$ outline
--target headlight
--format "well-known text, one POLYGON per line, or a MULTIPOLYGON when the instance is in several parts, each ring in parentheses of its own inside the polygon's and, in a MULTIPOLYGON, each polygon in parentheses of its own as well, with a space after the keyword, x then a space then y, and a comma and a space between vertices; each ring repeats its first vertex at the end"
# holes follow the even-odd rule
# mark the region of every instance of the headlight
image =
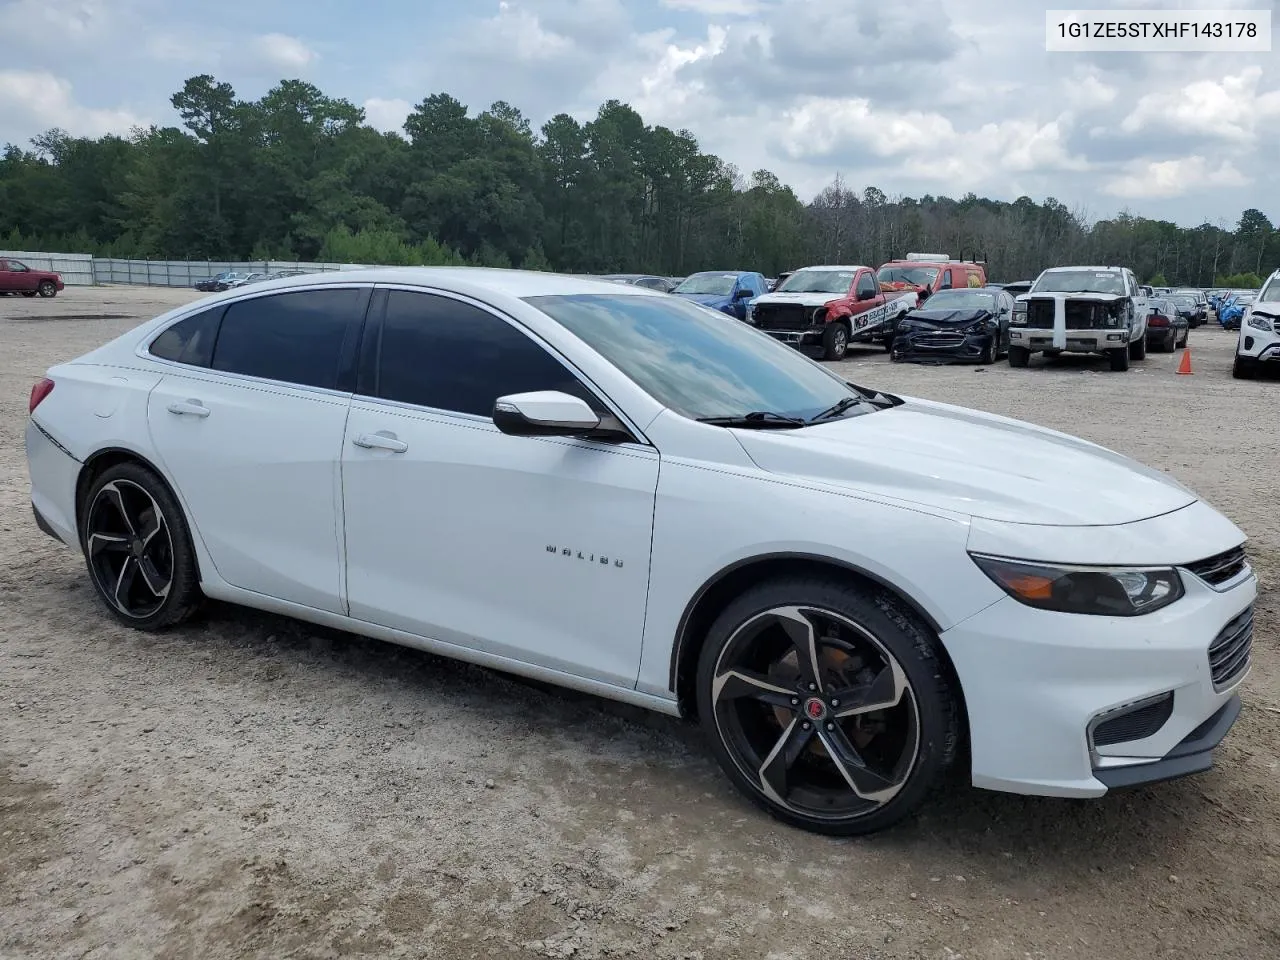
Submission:
POLYGON ((963 328, 961 332, 968 334, 981 334, 987 332, 989 323, 985 320, 980 320, 972 323, 963 328))
POLYGON ((1263 315, 1250 314, 1247 320, 1248 326, 1261 330, 1269 332, 1274 331, 1274 323, 1272 319, 1263 315))
POLYGON ((748 304, 745 309, 745 321, 754 325, 755 321, 755 308, 754 304, 748 304))
POLYGON ((1024 303, 1015 303, 1010 320, 1011 325, 1025 325, 1027 322, 1027 305, 1024 303))
POLYGON ((1181 579, 1174 568, 1094 567, 1046 564, 971 554, 974 561, 982 571, 1015 600, 1032 607, 1066 613, 1112 616, 1135 616, 1150 613, 1174 602, 1185 594, 1181 579))

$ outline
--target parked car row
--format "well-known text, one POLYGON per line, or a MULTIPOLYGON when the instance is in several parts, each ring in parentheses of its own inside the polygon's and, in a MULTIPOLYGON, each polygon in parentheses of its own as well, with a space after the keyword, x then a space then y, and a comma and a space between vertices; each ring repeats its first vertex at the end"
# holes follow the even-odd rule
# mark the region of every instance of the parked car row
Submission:
POLYGON ((243 273, 234 271, 227 271, 200 281, 194 284, 194 289, 203 292, 221 292, 254 283, 270 280, 306 274, 311 271, 293 270, 284 271, 243 273))

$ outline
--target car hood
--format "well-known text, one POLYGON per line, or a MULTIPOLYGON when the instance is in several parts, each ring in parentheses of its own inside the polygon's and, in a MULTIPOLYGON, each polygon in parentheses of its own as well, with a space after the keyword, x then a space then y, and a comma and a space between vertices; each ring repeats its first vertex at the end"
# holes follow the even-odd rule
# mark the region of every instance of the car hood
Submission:
POLYGON ((775 474, 808 479, 903 502, 997 521, 1045 525, 1088 526, 1124 524, 1171 512, 1195 502, 1198 497, 1168 475, 1092 443, 1023 422, 950 405, 906 398, 905 405, 793 431, 734 430, 749 456, 761 469, 775 474))
POLYGON ((909 329, 913 326, 922 329, 932 329, 966 325, 979 321, 989 319, 991 315, 990 311, 980 308, 956 309, 952 310, 923 308, 911 311, 902 318, 900 329, 909 329))
POLYGON ((1093 301, 1107 303, 1127 299, 1126 294, 1112 294, 1093 292, 1039 292, 1020 295, 1017 299, 1022 300, 1044 299, 1059 300, 1076 300, 1093 301))
POLYGON ((681 293, 676 293, 675 295, 692 301, 701 304, 718 309, 728 305, 731 302, 729 297, 720 295, 681 293))
POLYGON ((772 293, 760 296, 752 302, 756 305, 781 304, 797 304, 805 306, 822 306, 835 300, 841 299, 845 295, 838 293, 804 292, 791 293, 784 292, 782 293, 772 293))

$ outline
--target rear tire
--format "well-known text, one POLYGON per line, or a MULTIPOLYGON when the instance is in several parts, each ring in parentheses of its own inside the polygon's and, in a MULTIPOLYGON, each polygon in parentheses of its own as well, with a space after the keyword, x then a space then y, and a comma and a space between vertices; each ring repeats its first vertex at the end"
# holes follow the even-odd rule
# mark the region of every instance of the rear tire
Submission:
POLYGON ((842 321, 833 321, 827 327, 823 336, 823 360, 836 361, 844 359, 848 351, 850 331, 846 324, 842 321))
POLYGON ((1008 362, 1011 367, 1028 367, 1030 356, 1030 351, 1026 348, 1018 346, 1010 346, 1008 352, 1008 362))
POLYGON ((848 836, 881 831, 913 813, 943 778, 956 755, 961 737, 959 697, 939 656, 937 638, 892 595, 880 589, 825 577, 787 577, 759 584, 732 601, 714 621, 699 659, 697 690, 700 720, 717 760, 731 781, 755 804, 785 823, 822 834, 848 836))
POLYGON ((1110 363, 1110 369, 1114 372, 1122 372, 1127 371, 1130 367, 1130 348, 1119 348, 1108 351, 1110 363))
POLYGON ((136 462, 123 462, 107 469, 93 481, 83 502, 80 535, 82 551, 97 595, 109 612, 122 624, 151 633, 185 621, 197 610, 203 598, 189 529, 181 508, 158 475, 136 462))
POLYGON ((33 298, 37 295, 37 291, 33 290, 28 291, 22 291, 22 296, 29 298, 33 298))

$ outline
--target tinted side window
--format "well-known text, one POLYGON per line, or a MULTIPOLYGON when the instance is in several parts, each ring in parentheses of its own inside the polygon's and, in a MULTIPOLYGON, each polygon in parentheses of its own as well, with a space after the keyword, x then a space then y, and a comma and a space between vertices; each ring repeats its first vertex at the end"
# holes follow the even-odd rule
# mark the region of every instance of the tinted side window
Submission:
POLYGON ((525 334, 499 318, 475 306, 440 296, 402 291, 390 291, 381 338, 376 395, 382 398, 440 409, 489 417, 498 396, 533 391, 556 390, 580 397, 599 410, 599 402, 563 364, 525 334))
POLYGON ((351 288, 278 294, 233 303, 227 308, 215 346, 212 365, 214 369, 298 384, 332 389, 337 385, 339 363, 345 338, 352 323, 359 319, 359 312, 367 291, 351 288))
POLYGON ((221 306, 184 319, 170 326, 150 343, 149 352, 157 358, 207 368, 211 362, 214 344, 218 331, 218 325, 225 308, 221 306))
POLYGON ((871 273, 864 273, 858 278, 856 292, 859 297, 865 292, 875 293, 876 285, 871 273))

